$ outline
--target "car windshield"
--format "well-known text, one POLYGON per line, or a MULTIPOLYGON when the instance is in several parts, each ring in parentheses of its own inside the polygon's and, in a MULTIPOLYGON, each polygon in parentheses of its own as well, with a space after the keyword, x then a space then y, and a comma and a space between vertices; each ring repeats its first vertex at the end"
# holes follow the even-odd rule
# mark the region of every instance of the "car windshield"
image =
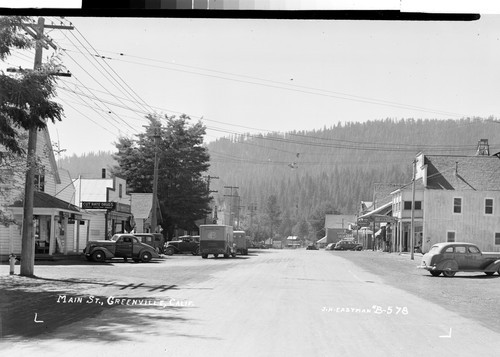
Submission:
POLYGON ((121 235, 116 234, 112 236, 111 240, 116 241, 117 241, 120 236, 121 235))

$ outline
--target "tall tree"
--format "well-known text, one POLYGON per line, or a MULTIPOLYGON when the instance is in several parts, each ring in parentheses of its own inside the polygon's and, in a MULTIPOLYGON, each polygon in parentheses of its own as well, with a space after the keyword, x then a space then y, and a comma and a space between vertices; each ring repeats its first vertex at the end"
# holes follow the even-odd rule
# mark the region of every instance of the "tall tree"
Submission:
MULTIPOLYGON (((42 65, 41 71, 26 70, 9 76, 0 70, 0 144, 8 151, 18 154, 24 153, 20 140, 20 129, 28 130, 32 128, 40 129, 45 128, 47 119, 53 122, 61 120, 63 111, 62 106, 50 100, 55 94, 55 79, 50 73, 54 72, 57 66, 54 61, 42 65)), ((11 48, 23 49, 32 48, 35 42, 23 33, 22 28, 23 22, 27 21, 27 17, 0 17, 0 60, 4 61, 11 53, 11 48)), ((0 160, 2 155, 0 150, 0 160)))
POLYGON ((280 208, 278 204, 277 198, 274 194, 268 197, 266 208, 266 212, 270 230, 271 239, 273 239, 278 227, 279 227, 281 220, 281 212, 280 208))
POLYGON ((112 171, 113 174, 126 179, 131 191, 145 193, 152 192, 153 187, 154 159, 155 149, 159 158, 158 200, 162 217, 161 226, 171 236, 175 228, 181 228, 187 230, 196 230, 195 221, 204 218, 210 212, 209 205, 210 200, 206 183, 201 175, 209 169, 209 155, 203 144, 203 138, 206 129, 200 121, 192 125, 188 124, 189 117, 181 114, 180 118, 157 115, 148 115, 149 125, 144 133, 137 135, 137 139, 122 138, 115 144, 118 150, 114 157, 118 164, 112 171), (154 145, 154 127, 160 127, 158 145, 154 145))

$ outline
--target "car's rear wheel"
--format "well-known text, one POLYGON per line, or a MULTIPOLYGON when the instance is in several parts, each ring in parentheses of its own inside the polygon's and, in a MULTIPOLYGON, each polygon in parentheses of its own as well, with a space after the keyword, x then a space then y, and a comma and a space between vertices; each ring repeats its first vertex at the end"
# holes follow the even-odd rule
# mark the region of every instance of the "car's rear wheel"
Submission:
POLYGON ((175 251, 172 247, 167 247, 165 250, 165 254, 171 256, 169 255, 173 255, 175 252, 175 251))
POLYGON ((451 277, 455 276, 456 272, 455 271, 445 270, 447 271, 443 271, 443 276, 447 277, 451 277))
POLYGON ((430 271, 430 273, 431 275, 436 277, 440 275, 442 273, 441 271, 437 271, 433 270, 435 271, 430 271))
POLYGON ((141 254, 141 261, 145 263, 150 262, 152 258, 152 254, 150 252, 146 251, 141 254))
POLYGON ((203 254, 200 256, 204 259, 208 258, 208 254, 203 254))
POLYGON ((199 248, 196 248, 193 252, 192 250, 192 255, 199 255, 199 248))
POLYGON ((214 258, 218 258, 218 254, 214 254, 214 258))
POLYGON ((486 272, 484 273, 488 276, 491 276, 495 273, 493 272, 486 272))
POLYGON ((96 262, 104 262, 106 260, 106 256, 104 252, 100 250, 98 250, 92 253, 92 260, 96 262))

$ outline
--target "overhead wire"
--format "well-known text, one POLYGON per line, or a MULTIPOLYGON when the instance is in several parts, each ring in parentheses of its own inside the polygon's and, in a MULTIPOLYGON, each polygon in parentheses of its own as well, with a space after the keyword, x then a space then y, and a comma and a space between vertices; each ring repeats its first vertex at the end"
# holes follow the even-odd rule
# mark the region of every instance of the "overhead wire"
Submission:
MULTIPOLYGON (((159 66, 152 66, 153 67, 169 70, 194 74, 239 82, 265 86, 269 87, 296 91, 311 94, 321 95, 341 99, 357 101, 366 103, 391 106, 392 107, 402 108, 442 115, 457 117, 466 117, 467 115, 459 113, 438 110, 429 108, 373 98, 366 97, 311 87, 294 84, 246 75, 204 68, 176 63, 139 56, 130 55, 120 52, 116 52, 106 51, 112 53, 117 54, 123 57, 128 57, 166 64, 168 65, 221 74, 227 76, 231 76, 249 79, 265 83, 260 83, 207 74, 182 70, 159 66)), ((118 58, 106 57, 109 60, 119 61, 146 66, 151 66, 138 62, 123 60, 118 58)))
MULTIPOLYGON (((303 137, 309 140, 314 139, 328 142, 326 143, 313 143, 301 141, 297 141, 284 138, 251 134, 239 133, 226 129, 207 126, 207 129, 234 135, 246 135, 247 137, 262 140, 275 141, 305 146, 314 146, 324 148, 348 149, 390 151, 398 151, 407 152, 415 149, 410 149, 408 144, 385 143, 377 142, 361 142, 349 140, 342 140, 330 138, 311 137, 310 135, 306 135, 294 133, 287 133, 288 136, 303 137), (332 144, 331 141, 339 142, 339 144, 332 144), (398 146, 402 146, 403 144, 406 148, 398 148, 398 146), (361 145, 365 145, 365 147, 360 147, 361 145)), ((209 71, 226 75, 238 76, 244 78, 249 78, 253 80, 258 80, 276 84, 284 84, 284 83, 265 79, 242 75, 196 67, 177 64, 180 66, 193 69, 209 71)), ((444 146, 428 146, 425 147, 431 147, 436 150, 463 150, 465 147, 454 147, 452 148, 444 146)), ((87 49, 86 53, 80 51, 81 54, 85 56, 89 55, 94 56, 98 55, 98 51, 94 49, 81 33, 80 34, 96 53, 96 55, 92 55, 87 49)), ((135 113, 147 114, 145 112, 135 110, 122 102, 122 108, 129 110, 135 113)), ((220 123, 231 126, 237 126, 237 125, 222 122, 201 117, 199 118, 205 121, 210 121, 220 123)), ((154 60, 143 57, 125 55, 129 57, 132 57, 165 63, 165 61, 154 60)), ((102 87, 116 99, 120 101, 122 98, 110 93, 108 89, 102 87)), ((65 35, 75 48, 79 47, 65 35)), ((126 99, 139 105, 136 99, 126 99)), ((413 148, 418 148, 422 147, 421 145, 413 144, 413 148)), ((256 130, 257 129, 243 126, 238 126, 252 130, 256 130)), ((359 98, 372 100, 376 99, 353 96, 359 98)), ((94 95, 94 100, 103 100, 94 95)), ((449 112, 441 112, 439 113, 454 114, 457 114, 449 112)), ((85 48, 86 48, 81 41, 77 41, 85 48)), ((389 103, 401 105, 400 103, 390 102, 389 103)), ((108 102, 111 105, 116 105, 116 103, 108 102)), ((98 84, 100 82, 91 76, 98 84)), ((305 87, 305 88, 317 90, 319 89, 305 87)), ((137 95, 140 101, 145 102, 137 95)), ((172 113, 177 111, 168 110, 172 113)), ((194 116, 188 114, 189 118, 194 116)), ((348 95, 344 93, 339 93, 343 95, 348 95)), ((108 60, 113 58, 104 58, 108 60)), ((337 92, 330 92, 333 93, 340 94, 337 92)), ((127 94, 130 98, 130 93, 127 94)), ((134 130, 130 125, 127 125, 134 130)), ((73 58, 72 60, 77 63, 73 58)), ((80 95, 84 95, 82 92, 80 95)))

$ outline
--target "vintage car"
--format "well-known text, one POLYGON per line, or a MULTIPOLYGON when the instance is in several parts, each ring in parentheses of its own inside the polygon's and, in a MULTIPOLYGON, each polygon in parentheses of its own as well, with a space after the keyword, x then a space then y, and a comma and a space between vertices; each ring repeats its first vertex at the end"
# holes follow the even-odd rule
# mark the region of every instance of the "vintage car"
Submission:
POLYGON ((134 233, 133 235, 139 238, 139 242, 140 241, 153 247, 157 252, 158 253, 164 253, 165 243, 165 239, 162 233, 134 233))
POLYGON ((307 246, 306 249, 307 250, 318 250, 317 246, 315 244, 311 244, 307 246))
POLYGON ((167 255, 179 254, 184 253, 190 253, 193 255, 198 255, 200 248, 200 243, 199 236, 182 236, 177 239, 172 241, 167 242, 164 249, 164 253, 167 255))
POLYGON ((325 250, 334 250, 335 244, 337 243, 329 243, 325 248, 325 250))
POLYGON ((88 260, 92 260, 98 262, 103 262, 114 257, 126 259, 130 258, 137 262, 139 261, 148 262, 153 258, 158 258, 159 256, 154 248, 147 244, 140 242, 138 238, 131 234, 116 234, 109 240, 105 240, 89 241, 84 251, 84 255, 88 260))
POLYGON ((488 275, 492 275, 496 272, 500 275, 500 252, 481 252, 479 248, 474 244, 462 242, 447 242, 445 243, 439 243, 432 246, 428 253, 424 254, 422 258, 422 262, 419 268, 426 269, 434 276, 438 276, 442 273, 446 277, 452 277, 458 272, 483 272, 488 275))
POLYGON ((353 240, 342 240, 338 242, 334 246, 333 250, 348 250, 361 251, 363 248, 362 244, 357 243, 353 240))

